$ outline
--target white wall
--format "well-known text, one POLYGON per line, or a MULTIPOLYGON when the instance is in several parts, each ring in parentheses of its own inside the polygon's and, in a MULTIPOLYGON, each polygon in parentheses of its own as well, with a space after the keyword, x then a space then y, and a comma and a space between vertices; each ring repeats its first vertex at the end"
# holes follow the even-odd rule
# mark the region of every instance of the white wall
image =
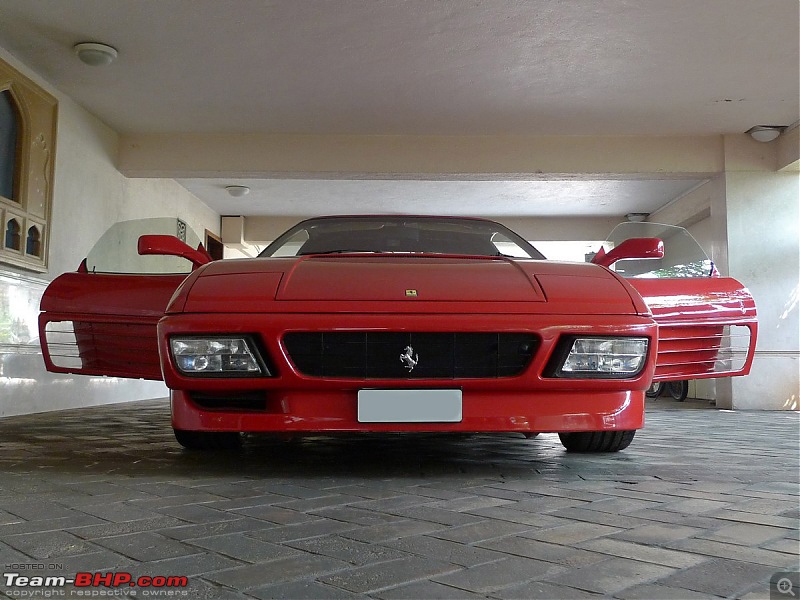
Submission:
POLYGON ((800 297, 800 176, 796 173, 747 172, 726 173, 726 194, 728 221, 729 273, 746 284, 756 300, 759 320, 759 333, 756 356, 750 377, 732 379, 732 407, 738 409, 800 410, 800 320, 797 315, 800 297))
POLYGON ((22 333, 11 340, 0 341, 0 417, 4 416, 165 396, 168 392, 162 383, 108 378, 58 376, 46 373, 38 347, 35 316, 38 312, 38 302, 47 282, 64 272, 75 270, 94 243, 110 225, 120 220, 161 216, 180 217, 202 237, 205 229, 219 233, 219 216, 171 179, 127 179, 115 167, 120 138, 116 133, 0 48, 0 57, 57 97, 59 102, 53 207, 50 222, 49 271, 42 275, 0 265, 0 294, 10 305, 22 333))

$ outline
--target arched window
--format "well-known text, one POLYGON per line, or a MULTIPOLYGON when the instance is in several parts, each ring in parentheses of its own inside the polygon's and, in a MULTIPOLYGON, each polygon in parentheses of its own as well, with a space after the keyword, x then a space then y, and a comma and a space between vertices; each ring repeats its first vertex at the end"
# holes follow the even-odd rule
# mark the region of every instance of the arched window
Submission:
POLYGON ((33 256, 41 256, 41 234, 39 230, 36 226, 32 226, 28 229, 26 243, 26 254, 33 256))
POLYGON ((20 129, 19 114, 12 96, 8 89, 0 92, 0 195, 10 200, 15 200, 15 185, 17 165, 18 141, 20 129))
POLYGON ((21 251, 21 244, 20 225, 17 220, 12 218, 6 223, 5 238, 5 248, 17 251, 21 251))
POLYGON ((57 106, 56 99, 27 77, 0 59, 0 269, 4 264, 40 272, 47 271, 47 251, 54 176, 57 106))

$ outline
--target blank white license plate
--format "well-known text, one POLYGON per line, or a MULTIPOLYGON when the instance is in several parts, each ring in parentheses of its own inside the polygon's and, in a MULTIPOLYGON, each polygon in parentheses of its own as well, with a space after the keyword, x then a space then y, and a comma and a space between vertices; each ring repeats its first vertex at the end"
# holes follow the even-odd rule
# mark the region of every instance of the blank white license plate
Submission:
POLYGON ((419 390, 398 390, 368 389, 358 391, 358 421, 364 423, 393 423, 462 422, 462 391, 453 389, 419 390))

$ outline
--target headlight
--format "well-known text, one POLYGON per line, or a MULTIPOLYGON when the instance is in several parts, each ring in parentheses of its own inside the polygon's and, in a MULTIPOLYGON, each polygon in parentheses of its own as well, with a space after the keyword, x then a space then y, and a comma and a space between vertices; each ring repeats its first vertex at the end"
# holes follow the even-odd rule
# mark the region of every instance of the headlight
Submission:
POLYGON ((573 377, 578 378, 592 377, 607 378, 622 378, 633 377, 639 374, 645 365, 648 347, 648 338, 618 337, 609 337, 585 338, 579 337, 573 339, 570 349, 559 368, 555 371, 555 376, 565 378, 573 377))
POLYGON ((219 375, 248 376, 271 375, 249 339, 245 337, 234 337, 170 337, 170 346, 174 362, 181 373, 188 375, 219 375))

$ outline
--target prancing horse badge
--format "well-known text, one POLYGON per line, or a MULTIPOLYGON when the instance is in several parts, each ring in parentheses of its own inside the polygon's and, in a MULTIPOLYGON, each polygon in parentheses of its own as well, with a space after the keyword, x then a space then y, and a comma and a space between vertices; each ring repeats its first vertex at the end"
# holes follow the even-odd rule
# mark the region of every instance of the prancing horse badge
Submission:
POLYGON ((419 355, 414 353, 413 347, 409 345, 405 348, 403 352, 400 356, 400 361, 403 362, 405 368, 410 372, 412 371, 419 361, 419 355))

